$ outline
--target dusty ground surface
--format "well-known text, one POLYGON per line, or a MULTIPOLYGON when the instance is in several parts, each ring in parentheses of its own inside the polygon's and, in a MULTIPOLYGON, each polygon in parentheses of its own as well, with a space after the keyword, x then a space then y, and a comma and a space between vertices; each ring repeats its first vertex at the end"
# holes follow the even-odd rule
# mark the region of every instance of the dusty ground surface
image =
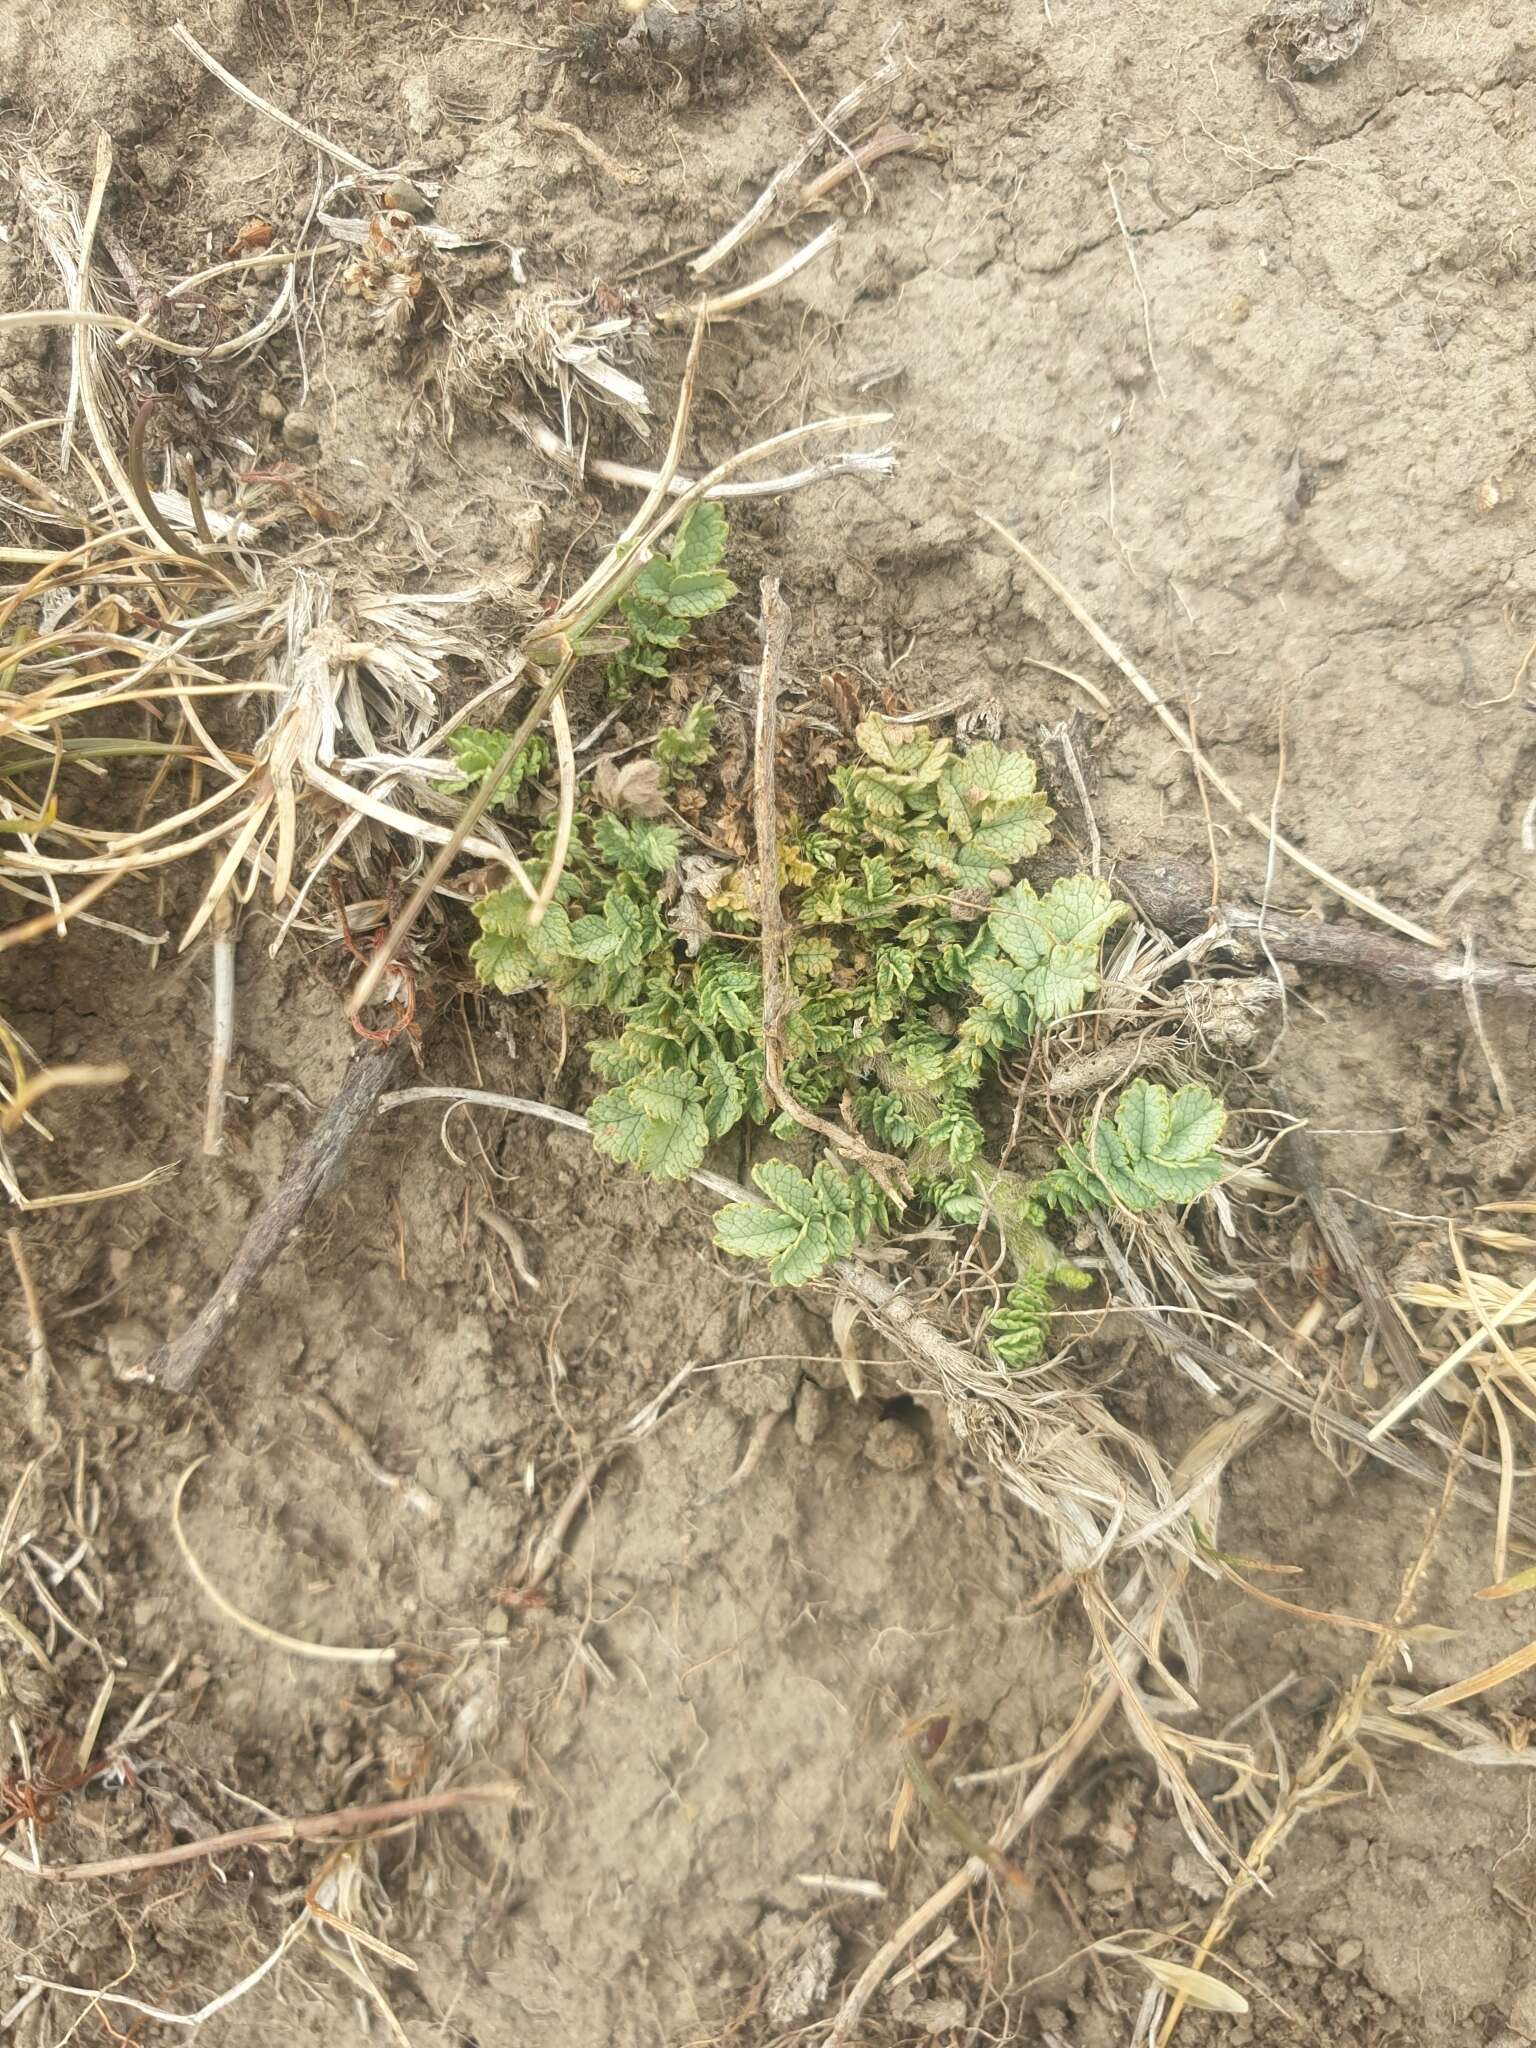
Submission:
MULTIPOLYGON (((81 1796, 47 1848, 84 1858, 281 1814, 383 1796, 454 1758, 523 1786, 514 1815, 450 1821, 381 1849, 371 1925, 421 1967, 379 1972, 412 2043, 767 2042, 809 2026, 958 1853, 932 1826, 888 1847, 897 1727, 949 1702, 980 1769, 1026 1757, 1071 1720, 1087 1638, 1065 1602, 1035 1607, 1050 1557, 888 1373, 855 1408, 813 1309, 751 1291, 710 1252, 702 1202, 619 1179, 573 1138, 485 1119, 446 1154, 427 1111, 374 1133, 186 1403, 123 1376, 200 1304, 350 1049, 330 963, 298 946, 271 962, 261 911, 242 940, 231 1150, 199 1158, 206 968, 95 931, 7 964, 4 1011, 47 1061, 124 1058, 128 1088, 65 1103, 33 1191, 182 1165, 146 1195, 28 1226, 57 1364, 46 1487, 60 1526, 77 1445, 104 1492, 105 1644, 136 1698, 175 1651, 174 1715, 134 1753, 140 1785, 81 1796), (540 1610, 500 1601, 591 1451, 691 1361, 700 1365, 653 1436, 615 1462, 540 1610), (168 1523, 174 1478, 206 1450, 186 1511, 193 1547, 240 1604, 303 1637, 404 1648, 391 1672, 295 1661, 230 1629, 191 1592, 168 1523), (436 1504, 431 1515, 369 1478, 317 1396, 436 1504), (760 1412, 790 1406, 751 1476, 725 1491, 760 1412), (888 1897, 831 1899, 796 1879, 824 1871, 879 1879, 888 1897), (487 1198, 517 1227, 536 1290, 475 1214, 487 1198), (802 2000, 778 1960, 794 1941, 812 1958, 802 2000)), ((742 511, 731 569, 783 575, 800 671, 855 667, 917 705, 986 698, 1059 777, 1048 729, 1072 722, 1109 854, 1212 858, 1204 810, 1186 762, 1060 609, 975 521, 978 507, 1012 523, 1182 709, 1225 774, 1320 860, 1415 918, 1494 953, 1536 957, 1536 911, 1520 824, 1536 783, 1536 733, 1516 675, 1536 627, 1536 476, 1529 452, 1536 311, 1536 30, 1516 0, 1381 1, 1345 62, 1315 73, 1285 9, 1083 0, 919 4, 907 16, 888 113, 931 144, 837 193, 847 230, 833 254, 711 342, 694 460, 822 409, 890 404, 901 473, 742 511), (1096 678, 1110 715, 1041 662, 1096 678)), ((437 219, 518 246, 535 282, 623 284, 654 317, 684 288, 668 259, 727 226, 800 136, 820 109, 872 70, 897 18, 840 0, 710 7, 670 52, 616 50, 603 6, 216 5, 182 10, 201 40, 260 93, 375 162, 413 161, 442 182, 437 219)), ((1382 1753, 1380 1795, 1320 1812, 1291 1843, 1233 1946, 1253 2015, 1183 2022, 1190 2041, 1463 2044, 1536 2039, 1535 1870, 1523 1769, 1476 1771, 1412 1750, 1382 1753)), ((291 336, 222 393, 227 430, 278 460, 277 420, 304 402, 311 484, 384 563, 445 587, 506 569, 513 520, 541 505, 546 560, 584 568, 630 501, 568 485, 494 418, 467 411, 443 442, 432 335, 399 352, 334 292, 296 350, 291 336)), ((98 124, 117 146, 106 220, 150 276, 183 275, 259 211, 286 233, 309 203, 314 152, 234 99, 169 40, 163 0, 76 1, 0 19, 0 110, 88 186, 98 124)), ((1206 1881, 1138 1772, 1087 1768, 1034 1837, 1035 1904, 979 1903, 947 1955, 875 2003, 872 2040, 1126 2042, 1142 1980, 1079 1955, 1093 1936, 1201 1922, 1206 1881)), ((1410 1218, 1533 1192, 1527 1013, 1486 1006, 1517 1114, 1503 1116, 1461 1004, 1314 974, 1297 981, 1274 1065, 1323 1128, 1329 1177, 1410 1218)), ((270 1950, 319 1858, 292 1850, 62 1899, 6 1873, 0 1915, 6 1965, 192 2012, 270 1950)), ((1298 1425, 1236 1469, 1223 1534, 1234 1550, 1303 1566, 1286 1590, 1315 1607, 1386 1615, 1429 1496, 1373 1469, 1341 1480, 1298 1425)), ((1225 1586, 1201 1594, 1203 1724, 1218 1730, 1291 1672, 1274 1729, 1293 1757, 1360 1656, 1360 1638, 1267 1613, 1225 1586)), ((443 992, 431 1073, 579 1104, 582 1084, 534 1013, 443 992)), ((304 1948, 207 2031, 218 2041, 346 2039, 370 2022, 358 1990, 304 1948)), ((1420 1655, 1435 1683, 1520 1646, 1520 1610, 1467 1607, 1489 1575, 1486 1524, 1458 1510, 1423 1609, 1465 1633, 1420 1655)), ((1209 1419, 1149 1352, 1119 1374, 1121 1411, 1175 1454, 1209 1419)), ((57 342, 0 338, 0 381, 26 401, 60 388, 57 342)), ((1217 810, 1222 888, 1257 901, 1266 850, 1217 810)), ((51 1992, 16 2020, 18 2040, 62 2043, 83 2003, 51 1992)), ((54 296, 17 239, 0 248, 5 304, 54 296)), ((58 1719, 77 1732, 95 1685, 82 1659, 60 1679, 58 1719)), ((73 2038, 176 2038, 121 2006, 73 2038)), ((661 327, 643 372, 657 395, 674 388, 682 343, 661 327)), ((175 927, 194 880, 120 912, 175 927)), ((757 243, 741 277, 789 253, 805 225, 757 243)), ((603 418, 603 452, 643 460, 633 435, 603 418)), ((488 273, 468 301, 507 306, 518 288, 488 273)), ((1324 900, 1282 868, 1276 903, 1324 900)), ((0 1335, 24 1364, 19 1304, 0 1335)))

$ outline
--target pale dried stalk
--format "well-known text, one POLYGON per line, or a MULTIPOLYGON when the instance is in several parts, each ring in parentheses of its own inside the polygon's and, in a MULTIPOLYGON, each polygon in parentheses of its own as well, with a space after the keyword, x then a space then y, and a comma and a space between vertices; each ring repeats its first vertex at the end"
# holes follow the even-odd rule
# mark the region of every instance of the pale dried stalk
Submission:
POLYGON ((723 317, 739 310, 783 284, 817 259, 842 233, 842 222, 834 222, 768 273, 728 292, 705 300, 696 309, 684 307, 673 309, 663 316, 665 320, 680 324, 693 312, 706 319, 723 317))
POLYGON ((1164 698, 1056 576, 1004 526, 982 511, 978 516, 1009 545, 1086 630, 1219 794, 1246 824, 1302 870, 1361 911, 1429 947, 1443 949, 1445 940, 1393 911, 1329 872, 1250 809, 1199 747, 1182 721, 1170 710, 1164 698))
MULTIPOLYGON (((870 451, 848 451, 784 475, 750 481, 718 484, 700 495, 716 502, 744 501, 786 495, 841 476, 887 476, 895 471, 895 454, 889 447, 870 451)), ((559 435, 541 422, 510 412, 506 415, 539 450, 571 469, 571 473, 648 491, 658 486, 658 472, 592 455, 574 459, 559 435)), ((694 479, 675 474, 665 486, 670 495, 682 496, 697 488, 694 479)))
POLYGON ((223 1152, 228 1065, 233 1052, 235 1027, 235 965, 234 912, 227 892, 218 897, 212 915, 211 972, 212 1015, 210 1057, 202 1150, 205 1157, 218 1157, 223 1152))
MULTIPOLYGON (((966 1892, 991 1873, 991 1865, 974 1855, 902 1923, 869 1963, 845 1999, 821 2048, 842 2048, 871 1999, 913 1941, 966 1892)), ((1105 1681, 1057 1754, 1023 1796, 1008 1819, 991 1839, 992 1849, 1005 1853, 1021 1831, 1044 1809, 1108 1717, 1117 1700, 1113 1686, 1105 1681)))
POLYGON ((20 1289, 26 1318, 29 1358, 27 1394, 28 1426, 35 1439, 41 1441, 47 1436, 48 1396, 52 1375, 52 1363, 41 1302, 28 1261, 21 1232, 13 1227, 7 1231, 7 1245, 20 1289))
POLYGON ((695 275, 703 277, 772 218, 781 196, 791 188, 801 169, 838 125, 882 86, 899 76, 899 64, 891 53, 901 24, 889 36, 879 66, 867 79, 842 96, 819 122, 815 133, 775 172, 746 213, 707 250, 689 264, 695 275))
POLYGON ((390 171, 372 165, 336 144, 319 132, 298 121, 258 95, 215 59, 196 40, 181 21, 172 24, 171 34, 204 68, 230 91, 264 116, 286 128, 333 160, 344 165, 371 183, 384 183, 391 175, 390 171))
POLYGON ((179 1477, 172 1499, 171 1514, 173 1536, 187 1568, 205 1596, 224 1617, 256 1639, 288 1653, 316 1661, 376 1665, 393 1663, 396 1653, 394 1647, 366 1648, 320 1644, 288 1635, 252 1618, 228 1599, 211 1580, 193 1551, 184 1531, 181 1516, 181 1504, 188 1482, 208 1457, 206 1453, 191 1463, 179 1477))
POLYGON ((1462 1344, 1458 1346, 1425 1378, 1401 1397, 1399 1401, 1371 1426, 1368 1433, 1372 1441, 1379 1440, 1429 1395, 1459 1366, 1493 1336, 1536 1296, 1535 1278, 1483 1322, 1462 1344))

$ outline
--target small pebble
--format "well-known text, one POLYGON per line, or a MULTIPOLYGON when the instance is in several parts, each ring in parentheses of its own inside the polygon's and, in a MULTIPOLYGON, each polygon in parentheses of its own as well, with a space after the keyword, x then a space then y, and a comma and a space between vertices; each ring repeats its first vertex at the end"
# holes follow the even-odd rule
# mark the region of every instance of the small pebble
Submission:
POLYGON ((1098 1897, 1129 1893, 1131 1889, 1130 1876, 1127 1866, 1119 1861, 1096 1865, 1088 1871, 1086 1880, 1088 1891, 1098 1897))
POLYGON ((1323 1960, 1312 1942, 1293 1936, 1282 1941, 1279 1946, 1279 1957, 1293 1968, 1314 1971, 1323 1968, 1323 1960))
POLYGON ((105 1347, 113 1375, 119 1378, 142 1371, 159 1346, 159 1339, 153 1328, 141 1318, 131 1317, 121 1319, 109 1325, 105 1333, 105 1347))
POLYGON ((391 178, 381 194, 386 206, 420 218, 431 210, 431 203, 409 177, 398 174, 391 178))
POLYGON ((882 1470, 897 1472, 912 1470, 921 1464, 923 1457, 923 1442, 919 1433, 908 1424, 892 1417, 875 1423, 866 1437, 862 1452, 867 1461, 882 1470))
POLYGON ((506 1609, 498 1605, 489 1610, 482 1623, 482 1633, 489 1638, 505 1638, 510 1632, 510 1619, 506 1609))
POLYGON ((321 1731, 319 1745, 322 1755, 328 1762, 337 1763, 342 1759, 348 1746, 345 1732, 341 1726, 333 1723, 325 1726, 321 1731))
POLYGON ((282 437, 286 445, 293 449, 307 449, 316 445, 320 437, 319 425, 311 414, 296 410, 287 413, 282 425, 282 437))
POLYGON ((158 192, 164 192, 174 180, 176 173, 176 160, 168 149, 152 144, 144 144, 136 151, 139 172, 145 183, 158 192))
POLYGON ((1363 1941, 1351 1938, 1341 1942, 1336 1953, 1335 1960, 1337 1967, 1341 1970, 1349 1970, 1359 1961, 1364 1951, 1363 1941))
POLYGON ((802 1445, 809 1446, 815 1443, 826 1427, 828 1411, 828 1399, 824 1390, 812 1380, 803 1380, 796 1392, 794 1410, 794 1428, 796 1437, 802 1445))
POLYGON ((286 410, 282 400, 275 392, 265 391, 259 395, 257 408, 260 417, 269 421, 278 422, 283 420, 286 410))

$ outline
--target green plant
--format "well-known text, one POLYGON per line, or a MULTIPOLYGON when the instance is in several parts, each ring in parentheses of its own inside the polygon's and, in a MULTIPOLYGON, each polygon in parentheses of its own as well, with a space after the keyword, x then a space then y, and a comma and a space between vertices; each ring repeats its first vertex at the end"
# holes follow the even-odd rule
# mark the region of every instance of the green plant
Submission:
POLYGON ((666 781, 671 784, 692 780, 696 769, 711 759, 713 754, 712 738, 715 718, 714 706, 702 698, 691 705, 680 726, 665 726, 658 735, 652 751, 666 781))
MULTIPOLYGON (((776 877, 783 929, 782 1087, 802 1112, 835 1113, 899 1161, 914 1204, 951 1223, 997 1228, 1012 1266, 1010 1292, 990 1320, 990 1343, 1004 1365, 1026 1366, 1045 1350, 1053 1291, 1090 1284, 1046 1232, 1050 1218, 1192 1200, 1220 1178, 1223 1110, 1205 1089, 1136 1081, 1034 1177, 998 1167, 987 1157, 981 1090, 1003 1057, 1082 1009, 1097 989, 1102 941, 1125 911, 1102 880, 1075 874, 1039 891, 1020 870, 1049 840, 1052 815, 1029 754, 984 741, 972 746, 869 716, 856 728, 854 757, 833 771, 819 816, 784 821, 776 877)), ((607 1156, 666 1181, 699 1168, 709 1146, 744 1123, 800 1139, 802 1127, 767 1089, 757 876, 750 864, 683 863, 684 830, 604 808, 584 787, 554 900, 536 926, 522 890, 508 887, 480 900, 472 958, 480 978, 507 995, 537 987, 561 1007, 611 1014, 617 1032, 588 1046, 589 1067, 605 1086, 588 1111, 595 1145, 607 1156)), ((714 1220, 720 1248, 764 1263, 771 1281, 803 1285, 888 1221, 888 1204, 867 1172, 822 1158, 808 1174, 781 1158, 759 1163, 752 1174, 763 1201, 728 1205, 714 1220)), ((735 590, 719 568, 727 527, 716 505, 693 507, 668 556, 648 563, 619 601, 629 638, 608 669, 615 687, 664 676, 666 654, 735 590)), ((463 782, 500 773, 497 799, 508 812, 547 759, 532 740, 504 771, 505 735, 464 731, 453 745, 463 782)), ((654 768, 668 787, 692 778, 711 756, 714 709, 702 699, 654 741, 654 768)), ((536 875, 552 853, 550 831, 532 829, 528 867, 536 875)))
POLYGON ((611 696, 620 703, 629 697, 640 680, 665 681, 669 655, 688 638, 693 622, 722 609, 737 594, 735 585, 718 566, 724 555, 728 532, 726 518, 717 503, 703 499, 692 506, 680 524, 670 552, 649 561, 617 601, 627 633, 626 642, 608 661, 607 679, 611 696))
POLYGON ((826 1159, 817 1162, 809 1179, 793 1165, 777 1159, 753 1167, 752 1178, 766 1199, 765 1203, 732 1203, 715 1216, 715 1242, 728 1252, 768 1262, 770 1281, 797 1286, 823 1272, 830 1261, 848 1254, 885 1220, 885 1202, 874 1182, 861 1168, 846 1172, 826 1159))
MULTIPOLYGON (((447 744, 455 762, 456 774, 437 785, 444 794, 458 794, 483 784, 495 775, 506 748, 507 735, 499 731, 463 726, 448 735, 447 744)), ((525 782, 540 776, 549 763, 549 745, 540 735, 532 735, 498 777, 492 804, 511 814, 525 782)))

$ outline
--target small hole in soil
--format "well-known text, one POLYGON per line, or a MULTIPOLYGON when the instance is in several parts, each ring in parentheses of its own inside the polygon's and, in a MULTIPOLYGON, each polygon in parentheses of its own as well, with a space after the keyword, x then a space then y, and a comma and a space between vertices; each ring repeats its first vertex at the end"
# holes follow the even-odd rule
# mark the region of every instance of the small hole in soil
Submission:
POLYGON ((910 1395, 902 1394, 885 1400, 881 1406, 881 1419, 902 1421, 918 1429, 924 1429, 927 1420, 926 1413, 919 1403, 910 1395))

